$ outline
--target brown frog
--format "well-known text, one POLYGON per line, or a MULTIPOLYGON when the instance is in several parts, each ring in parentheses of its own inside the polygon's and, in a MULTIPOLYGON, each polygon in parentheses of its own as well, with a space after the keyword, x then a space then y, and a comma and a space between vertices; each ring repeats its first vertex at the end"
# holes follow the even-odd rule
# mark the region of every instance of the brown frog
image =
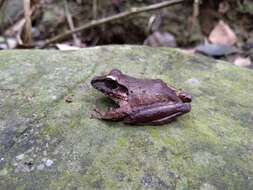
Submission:
POLYGON ((144 124, 159 125, 167 123, 171 121, 177 117, 186 113, 191 110, 191 105, 190 103, 192 98, 189 94, 166 85, 162 80, 156 79, 157 80, 149 79, 138 79, 124 74, 119 70, 113 68, 108 75, 94 77, 91 82, 93 87, 112 99, 119 107, 113 109, 112 107, 108 112, 103 112, 95 110, 97 113, 94 117, 101 119, 108 120, 122 120, 126 123, 133 124, 144 124))

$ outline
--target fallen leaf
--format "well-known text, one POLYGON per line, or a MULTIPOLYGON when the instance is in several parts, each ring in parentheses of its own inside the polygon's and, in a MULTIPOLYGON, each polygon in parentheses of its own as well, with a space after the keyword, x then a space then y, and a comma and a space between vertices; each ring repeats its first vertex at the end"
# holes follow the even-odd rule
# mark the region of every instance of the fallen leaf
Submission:
POLYGON ((181 52, 186 54, 189 55, 195 55, 193 54, 197 51, 196 50, 195 48, 192 48, 188 49, 179 49, 180 52, 181 50, 181 52))
POLYGON ((7 41, 8 47, 9 49, 13 49, 17 47, 18 43, 16 39, 14 38, 7 38, 6 43, 7 41))
POLYGON ((69 51, 78 50, 81 48, 74 46, 73 46, 66 44, 56 44, 56 46, 59 50, 64 51, 69 51))
POLYGON ((17 47, 18 43, 16 39, 14 38, 4 38, 0 36, 0 49, 13 49, 17 47))
POLYGON ((204 44, 202 44, 196 47, 196 52, 202 53, 206 55, 214 57, 218 57, 228 55, 235 53, 239 52, 238 51, 235 47, 226 45, 218 44, 211 44, 207 42, 204 44))
POLYGON ((216 44, 229 45, 231 46, 235 44, 237 40, 237 38, 235 34, 231 28, 226 23, 221 20, 219 22, 212 31, 209 36, 209 41, 212 43, 216 44))
POLYGON ((236 58, 233 63, 238 66, 242 67, 246 67, 251 65, 251 61, 249 57, 245 58, 246 57, 240 57, 240 56, 236 58))

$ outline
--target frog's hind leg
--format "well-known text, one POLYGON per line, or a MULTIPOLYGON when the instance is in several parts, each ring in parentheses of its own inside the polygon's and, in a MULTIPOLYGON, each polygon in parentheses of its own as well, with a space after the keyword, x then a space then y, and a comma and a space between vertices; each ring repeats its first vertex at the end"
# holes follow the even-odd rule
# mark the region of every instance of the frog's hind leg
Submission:
POLYGON ((177 118, 175 117, 182 115, 182 113, 176 113, 170 116, 165 117, 165 118, 160 119, 149 122, 146 124, 153 125, 161 125, 172 122, 173 121, 177 118))
POLYGON ((150 105, 140 107, 132 112, 128 116, 124 118, 124 122, 130 124, 135 124, 142 125, 146 124, 155 125, 160 125, 171 122, 173 120, 177 117, 186 113, 190 111, 192 106, 188 103, 182 103, 160 102, 162 103, 157 103, 150 105))

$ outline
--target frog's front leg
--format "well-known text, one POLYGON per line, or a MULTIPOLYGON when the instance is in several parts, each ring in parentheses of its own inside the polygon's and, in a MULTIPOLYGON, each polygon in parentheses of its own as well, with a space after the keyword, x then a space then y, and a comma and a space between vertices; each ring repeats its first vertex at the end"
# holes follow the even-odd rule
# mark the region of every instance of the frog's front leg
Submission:
POLYGON ((123 119, 127 114, 127 109, 124 107, 121 108, 111 109, 110 110, 106 112, 100 111, 96 109, 95 108, 93 114, 92 112, 92 117, 99 119, 107 120, 111 120, 115 121, 123 119))
POLYGON ((186 113, 190 111, 192 106, 188 103, 178 103, 166 102, 162 102, 160 103, 156 103, 151 105, 143 106, 142 106, 132 111, 124 120, 125 123, 134 124, 144 124, 159 125, 167 123, 171 121, 177 117, 186 113))

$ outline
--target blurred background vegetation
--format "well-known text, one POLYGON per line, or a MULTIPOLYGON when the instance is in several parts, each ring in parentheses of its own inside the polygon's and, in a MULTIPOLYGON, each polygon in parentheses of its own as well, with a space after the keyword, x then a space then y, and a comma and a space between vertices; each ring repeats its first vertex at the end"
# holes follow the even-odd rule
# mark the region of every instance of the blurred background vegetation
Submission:
POLYGON ((198 53, 217 58, 221 58, 240 66, 252 68, 253 52, 253 2, 250 0, 140 0, 109 0, 105 1, 101 0, 0 0, 0 49, 35 48, 56 48, 62 50, 73 50, 92 46, 114 44, 129 44, 148 45, 154 47, 177 47, 189 54, 198 53))

